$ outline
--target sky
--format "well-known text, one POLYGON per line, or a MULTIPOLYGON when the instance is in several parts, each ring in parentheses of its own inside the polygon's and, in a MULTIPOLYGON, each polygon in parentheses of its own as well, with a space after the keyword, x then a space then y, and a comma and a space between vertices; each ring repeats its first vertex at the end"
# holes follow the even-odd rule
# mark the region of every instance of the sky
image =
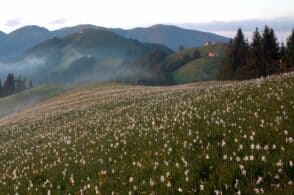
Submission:
POLYGON ((200 0, 111 0, 23 0, 2 0, 0 7, 0 31, 8 33, 20 27, 27 25, 37 25, 45 27, 51 30, 67 26, 71 26, 79 24, 92 24, 107 27, 115 27, 130 28, 138 26, 147 26, 160 23, 162 24, 197 23, 202 23, 214 21, 232 21, 256 19, 268 20, 276 18, 294 18, 294 0, 200 0))

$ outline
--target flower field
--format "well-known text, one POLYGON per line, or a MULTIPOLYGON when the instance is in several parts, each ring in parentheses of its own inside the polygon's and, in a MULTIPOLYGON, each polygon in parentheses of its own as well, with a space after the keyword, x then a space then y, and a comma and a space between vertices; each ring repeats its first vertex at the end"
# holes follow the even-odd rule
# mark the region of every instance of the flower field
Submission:
POLYGON ((148 87, 117 84, 101 84, 84 87, 75 88, 23 112, 0 119, 0 194, 182 194, 294 194, 294 73, 288 73, 283 75, 242 82, 209 82, 168 87, 148 87))

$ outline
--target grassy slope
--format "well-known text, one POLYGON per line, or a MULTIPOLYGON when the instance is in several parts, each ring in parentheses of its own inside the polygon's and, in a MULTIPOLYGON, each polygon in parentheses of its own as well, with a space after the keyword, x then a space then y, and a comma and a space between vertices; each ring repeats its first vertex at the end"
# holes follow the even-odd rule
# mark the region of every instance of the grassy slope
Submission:
POLYGON ((226 195, 240 190, 244 194, 253 194, 256 189, 263 190, 268 194, 291 194, 293 190, 289 183, 294 177, 293 161, 294 151, 293 141, 294 133, 294 72, 283 76, 276 76, 260 80, 229 83, 212 82, 168 87, 146 87, 122 85, 100 85, 72 90, 60 96, 55 101, 42 104, 38 110, 30 111, 26 118, 17 118, 8 123, 0 123, 0 150, 0 194, 17 192, 21 194, 46 193, 50 190, 52 194, 82 193, 86 194, 118 192, 122 194, 141 192, 162 194, 183 192, 208 194, 220 189, 226 195), (256 181, 262 178, 258 185, 256 181), (203 184, 204 190, 200 190, 203 184))
POLYGON ((62 92, 64 89, 59 86, 55 85, 44 85, 42 86, 36 87, 32 89, 26 90, 20 93, 19 93, 3 98, 0 99, 0 117, 16 112, 18 112, 27 108, 56 95, 62 92))
POLYGON ((175 80, 178 82, 176 83, 182 83, 197 82, 205 80, 212 80, 216 79, 217 74, 218 74, 222 59, 223 59, 225 47, 224 45, 218 45, 214 47, 203 47, 199 48, 201 54, 201 58, 190 62, 175 71, 173 75, 175 80), (216 53, 216 57, 208 57, 208 55, 209 51, 213 51, 216 53))

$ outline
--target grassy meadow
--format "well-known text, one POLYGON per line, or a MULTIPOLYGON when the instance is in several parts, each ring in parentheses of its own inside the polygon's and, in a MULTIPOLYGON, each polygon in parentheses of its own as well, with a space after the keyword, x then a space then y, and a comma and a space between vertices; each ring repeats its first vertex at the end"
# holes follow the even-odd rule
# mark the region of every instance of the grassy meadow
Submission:
POLYGON ((294 168, 294 72, 282 75, 242 82, 207 82, 167 87, 149 87, 115 84, 100 84, 72 89, 11 117, 0 119, 0 194, 201 194, 293 194, 294 168))
MULTIPOLYGON (((226 46, 223 44, 216 44, 218 45, 205 47, 206 46, 200 47, 198 48, 200 52, 201 58, 191 61, 188 63, 182 66, 174 72, 173 71, 173 76, 174 80, 178 83, 183 83, 198 82, 210 80, 215 80, 217 77, 223 59, 226 46), (208 56, 209 52, 214 52, 216 56, 214 57, 210 57, 208 56)), ((193 49, 190 50, 193 51, 193 49)))

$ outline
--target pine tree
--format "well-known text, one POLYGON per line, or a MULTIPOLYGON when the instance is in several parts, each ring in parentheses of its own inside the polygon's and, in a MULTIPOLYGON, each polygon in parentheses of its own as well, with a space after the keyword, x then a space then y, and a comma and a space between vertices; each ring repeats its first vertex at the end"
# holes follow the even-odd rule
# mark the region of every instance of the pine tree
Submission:
POLYGON ((253 34, 252 42, 251 46, 252 50, 252 63, 253 63, 251 67, 252 67, 252 71, 254 71, 256 77, 260 76, 261 75, 265 76, 266 72, 266 68, 264 63, 263 54, 262 42, 262 38, 259 32, 258 28, 257 27, 255 31, 253 34))
POLYGON ((29 87, 28 85, 29 90, 31 88, 33 88, 33 83, 31 79, 29 82, 29 87))
POLYGON ((26 84, 26 79, 24 78, 23 80, 21 76, 20 75, 16 81, 15 79, 15 92, 20 92, 26 89, 26 85, 25 82, 26 84))
POLYGON ((13 73, 9 73, 5 82, 4 83, 3 88, 3 92, 4 96, 10 95, 14 93, 15 91, 15 82, 14 78, 13 73))
POLYGON ((267 26, 266 25, 263 34, 262 44, 263 50, 263 56, 265 60, 264 63, 265 61, 267 75, 272 74, 275 70, 276 69, 275 64, 278 59, 279 53, 279 48, 275 34, 273 29, 271 29, 267 26))
POLYGON ((286 62, 288 67, 290 68, 294 68, 294 30, 293 28, 292 33, 288 39, 287 41, 286 56, 286 62))
POLYGON ((284 43, 282 41, 281 46, 279 52, 279 57, 280 59, 284 59, 286 52, 286 48, 284 43))
POLYGON ((248 46, 246 42, 245 43, 244 35, 240 27, 237 32, 237 34, 233 41, 234 45, 233 54, 234 57, 233 68, 235 70, 239 67, 246 64, 246 56, 248 53, 248 46))
POLYGON ((279 55, 280 63, 279 61, 280 67, 280 68, 282 71, 286 71, 285 61, 286 49, 286 48, 283 42, 282 41, 281 46, 279 50, 279 55))

